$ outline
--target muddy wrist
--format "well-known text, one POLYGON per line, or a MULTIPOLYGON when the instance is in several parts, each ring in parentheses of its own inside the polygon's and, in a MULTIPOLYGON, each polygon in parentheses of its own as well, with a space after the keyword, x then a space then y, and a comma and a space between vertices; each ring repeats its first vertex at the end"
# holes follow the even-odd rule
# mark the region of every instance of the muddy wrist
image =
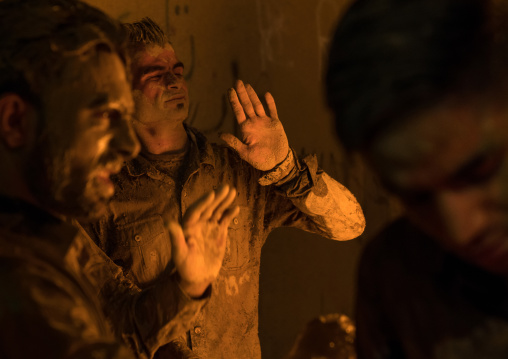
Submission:
POLYGON ((191 298, 196 299, 200 299, 205 293, 207 289, 210 285, 211 283, 210 281, 206 281, 198 283, 192 282, 187 281, 178 276, 178 280, 177 282, 181 290, 187 295, 191 298))
POLYGON ((295 158, 293 151, 290 147, 288 153, 283 161, 277 165, 272 169, 268 171, 264 172, 264 174, 259 178, 258 183, 263 186, 271 185, 280 181, 289 175, 292 171, 296 165, 295 158))

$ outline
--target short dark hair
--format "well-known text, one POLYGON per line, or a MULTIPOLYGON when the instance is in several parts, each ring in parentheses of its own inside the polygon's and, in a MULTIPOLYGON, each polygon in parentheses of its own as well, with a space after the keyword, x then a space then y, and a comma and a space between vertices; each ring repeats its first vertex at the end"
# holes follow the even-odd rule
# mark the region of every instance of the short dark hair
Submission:
POLYGON ((32 101, 36 101, 47 83, 52 82, 59 79, 59 74, 69 58, 81 55, 91 50, 104 49, 117 53, 126 65, 128 60, 125 51, 125 34, 119 23, 115 21, 100 11, 80 1, 74 0, 1 0, 0 5, 0 60, 0 94, 7 92, 14 92, 32 101))
POLYGON ((361 149, 368 145, 373 137, 394 123, 453 94, 465 96, 501 96, 506 93, 508 81, 508 48, 507 44, 508 30, 507 2, 494 0, 356 0, 339 24, 331 46, 326 83, 328 105, 334 110, 337 133, 347 149, 361 149))
POLYGON ((129 52, 131 55, 148 45, 156 45, 163 47, 170 42, 167 36, 159 25, 149 17, 147 17, 135 22, 122 24, 127 34, 129 52))

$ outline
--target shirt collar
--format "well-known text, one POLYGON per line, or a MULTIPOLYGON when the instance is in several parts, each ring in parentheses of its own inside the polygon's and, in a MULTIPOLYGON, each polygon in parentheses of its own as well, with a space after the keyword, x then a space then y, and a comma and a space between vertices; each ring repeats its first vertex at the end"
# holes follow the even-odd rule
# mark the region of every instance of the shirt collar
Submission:
MULTIPOLYGON (((189 162, 188 166, 190 170, 198 169, 201 165, 208 164, 215 168, 215 159, 212 146, 207 140, 205 136, 196 129, 184 123, 184 126, 190 141, 189 158, 189 162)), ((137 156, 137 157, 127 162, 126 163, 126 169, 130 175, 136 177, 147 174, 157 175, 158 171, 153 166, 151 161, 142 156, 137 156)))

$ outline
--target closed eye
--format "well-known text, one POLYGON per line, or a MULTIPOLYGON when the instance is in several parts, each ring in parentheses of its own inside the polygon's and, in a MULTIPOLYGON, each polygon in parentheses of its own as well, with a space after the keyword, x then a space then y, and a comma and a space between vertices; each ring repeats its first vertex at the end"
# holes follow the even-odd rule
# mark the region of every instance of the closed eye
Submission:
POLYGON ((481 154, 469 162, 464 166, 455 174, 450 182, 450 186, 456 188, 464 187, 470 185, 479 185, 485 183, 497 174, 504 162, 505 154, 505 148, 503 147, 486 152, 481 154))
POLYGON ((154 76, 149 76, 147 79, 147 81, 159 81, 162 77, 162 75, 152 75, 154 76))

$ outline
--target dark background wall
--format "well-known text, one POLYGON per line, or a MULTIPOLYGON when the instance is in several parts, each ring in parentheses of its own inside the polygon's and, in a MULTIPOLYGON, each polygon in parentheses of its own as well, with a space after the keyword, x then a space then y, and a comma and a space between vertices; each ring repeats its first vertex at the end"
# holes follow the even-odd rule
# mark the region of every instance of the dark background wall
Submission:
POLYGON ((357 158, 347 159, 336 140, 331 122, 331 116, 325 105, 322 79, 326 64, 326 53, 332 32, 340 16, 347 7, 349 0, 193 0, 86 0, 122 21, 133 21, 149 15, 167 31, 181 61, 185 63, 191 98, 190 123, 215 139, 217 131, 233 131, 234 119, 224 94, 237 78, 252 84, 259 95, 269 90, 274 96, 280 117, 292 146, 300 153, 316 153, 323 169, 351 190, 362 204, 367 220, 367 231, 359 238, 349 242, 334 242, 293 229, 278 229, 271 234, 262 252, 259 324, 263 358, 279 358, 288 351, 297 334, 309 320, 321 314, 341 312, 351 315, 353 311, 356 267, 362 249, 368 239, 399 211, 398 206, 383 193, 377 181, 357 158))

